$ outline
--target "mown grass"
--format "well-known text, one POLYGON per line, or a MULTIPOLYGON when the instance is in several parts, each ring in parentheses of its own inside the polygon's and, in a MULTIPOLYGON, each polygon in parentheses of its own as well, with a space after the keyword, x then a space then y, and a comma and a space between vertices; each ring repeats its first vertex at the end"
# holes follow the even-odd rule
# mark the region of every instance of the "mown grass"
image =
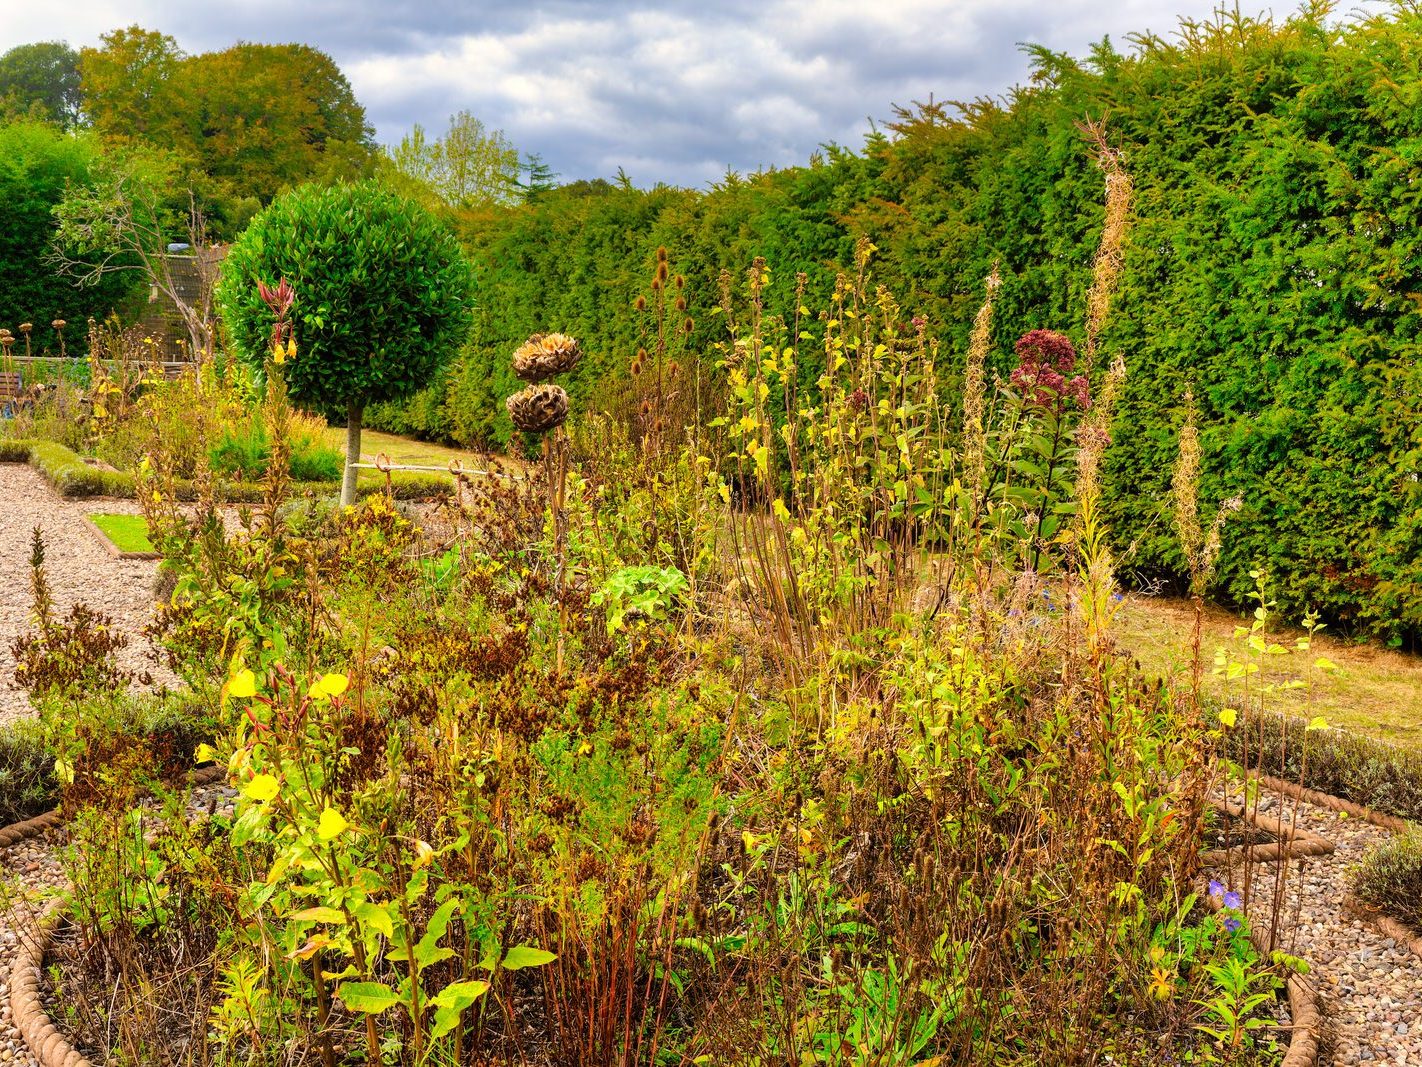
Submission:
MULTIPOLYGON (((507 458, 417 440, 381 431, 366 429, 362 432, 362 462, 374 463, 382 454, 393 464, 447 467, 451 461, 458 460, 468 469, 512 472, 520 468, 516 462, 507 458)), ((325 430, 326 442, 344 452, 346 430, 340 426, 325 430)), ((361 470, 360 482, 383 481, 383 475, 373 470, 361 470)))
MULTIPOLYGON (((1308 715, 1323 715, 1330 724, 1422 750, 1422 658, 1324 635, 1316 636, 1310 655, 1288 657, 1287 672, 1308 683, 1308 689, 1272 695, 1270 701, 1275 710, 1302 714, 1306 700, 1308 715), (1341 668, 1335 672, 1324 671, 1313 664, 1323 656, 1341 668)), ((1185 599, 1128 596, 1117 615, 1117 636, 1120 644, 1134 654, 1149 673, 1164 676, 1189 670, 1195 606, 1185 599)), ((1219 645, 1238 647, 1233 630, 1250 622, 1216 605, 1205 605, 1201 640, 1206 693, 1222 698, 1228 695, 1223 680, 1210 675, 1214 651, 1219 645)), ((1285 629, 1281 635, 1291 639, 1302 632, 1285 629)))
POLYGON ((136 553, 150 553, 156 551, 148 535, 147 523, 142 515, 106 513, 92 513, 87 516, 93 523, 121 552, 136 553))

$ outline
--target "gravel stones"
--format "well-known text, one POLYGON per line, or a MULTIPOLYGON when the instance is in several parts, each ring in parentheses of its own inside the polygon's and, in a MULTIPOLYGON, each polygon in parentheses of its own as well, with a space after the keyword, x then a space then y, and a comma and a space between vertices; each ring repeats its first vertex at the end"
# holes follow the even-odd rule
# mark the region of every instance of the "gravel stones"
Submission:
MULTIPOLYGON (((1265 791, 1258 806, 1261 813, 1292 820, 1296 804, 1299 828, 1332 840, 1337 849, 1330 855, 1290 860, 1282 914, 1280 948, 1311 963, 1309 978, 1321 994, 1334 1045, 1333 1064, 1342 1067, 1358 1064, 1422 1065, 1422 960, 1405 946, 1376 931, 1347 908, 1351 872, 1368 849, 1388 838, 1389 831, 1350 816, 1286 798, 1283 803, 1265 791)), ((1250 912, 1257 924, 1267 924, 1279 870, 1277 863, 1257 866, 1250 912)))

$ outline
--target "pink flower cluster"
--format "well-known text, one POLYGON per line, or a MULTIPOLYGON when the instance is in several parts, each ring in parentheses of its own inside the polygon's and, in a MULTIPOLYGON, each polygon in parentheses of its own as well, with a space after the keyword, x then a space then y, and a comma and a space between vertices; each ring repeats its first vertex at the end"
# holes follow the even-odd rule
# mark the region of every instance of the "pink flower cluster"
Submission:
POLYGON ((1075 347, 1067 337, 1054 331, 1039 329, 1024 334, 1016 343, 1015 349, 1019 362, 1010 377, 1012 383, 1030 403, 1060 412, 1072 401, 1083 411, 1090 408, 1089 382, 1084 375, 1069 376, 1075 367, 1077 356, 1075 347))

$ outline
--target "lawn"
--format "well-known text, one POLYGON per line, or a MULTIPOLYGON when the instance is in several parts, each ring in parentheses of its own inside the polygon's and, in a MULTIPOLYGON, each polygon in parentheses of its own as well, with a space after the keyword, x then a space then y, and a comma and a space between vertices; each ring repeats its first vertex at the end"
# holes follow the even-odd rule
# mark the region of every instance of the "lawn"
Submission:
MULTIPOLYGON (((1316 637, 1310 653, 1278 658, 1275 667, 1279 678, 1295 676, 1309 684, 1307 689, 1267 695, 1267 705, 1278 710, 1324 716, 1331 725, 1353 729, 1390 741, 1422 748, 1422 658, 1326 635, 1316 637), (1314 665, 1319 656, 1334 662, 1340 669, 1331 673, 1314 665)), ((1146 671, 1161 676, 1190 670, 1194 606, 1183 599, 1132 596, 1127 597, 1116 618, 1116 633, 1122 645, 1138 657, 1146 671)), ((1205 689, 1217 695, 1225 695, 1224 681, 1209 674, 1217 646, 1239 647, 1233 630, 1250 622, 1216 605, 1206 605, 1203 618, 1202 654, 1206 670, 1205 689)), ((1293 640, 1303 632, 1279 623, 1274 639, 1291 649, 1293 640)))
MULTIPOLYGON (((382 454, 393 464, 446 468, 451 461, 459 460, 468 471, 493 470, 509 472, 519 469, 517 462, 507 458, 418 440, 380 431, 367 429, 362 432, 361 462, 374 463, 382 454)), ((330 427, 325 431, 326 443, 344 452, 346 430, 342 427, 330 427)), ((373 470, 361 470, 359 480, 361 484, 373 484, 384 479, 380 472, 373 470)))
POLYGON ((149 538, 146 520, 142 515, 106 513, 93 513, 88 515, 89 520, 123 553, 153 553, 155 549, 149 538))

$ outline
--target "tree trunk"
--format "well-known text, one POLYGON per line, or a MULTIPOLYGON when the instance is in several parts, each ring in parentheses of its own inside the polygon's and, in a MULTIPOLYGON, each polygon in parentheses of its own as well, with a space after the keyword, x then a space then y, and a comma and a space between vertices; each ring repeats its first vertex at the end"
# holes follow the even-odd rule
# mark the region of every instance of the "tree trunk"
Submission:
POLYGON ((360 461, 360 449, 363 413, 363 405, 352 401, 348 406, 346 445, 346 459, 341 492, 341 506, 354 505, 356 494, 357 471, 354 465, 360 461))

